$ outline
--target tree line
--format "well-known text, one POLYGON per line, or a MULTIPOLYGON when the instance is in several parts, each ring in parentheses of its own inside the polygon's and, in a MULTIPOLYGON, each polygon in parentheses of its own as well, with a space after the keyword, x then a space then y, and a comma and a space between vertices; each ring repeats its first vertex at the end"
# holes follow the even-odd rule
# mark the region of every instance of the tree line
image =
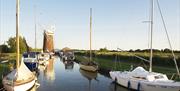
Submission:
MULTIPOLYGON (((16 37, 11 37, 7 40, 9 41, 5 41, 7 42, 1 45, 0 46, 0 52, 3 53, 15 53, 16 51, 16 37)), ((27 52, 32 50, 32 47, 29 46, 26 41, 25 37, 20 36, 19 39, 19 43, 20 53, 22 53, 27 52)))
MULTIPOLYGON (((171 53, 172 50, 171 49, 167 48, 163 49, 153 49, 152 48, 153 52, 158 52, 171 53)), ((124 50, 127 52, 150 52, 150 49, 137 49, 135 50, 131 49, 129 50, 124 50)), ((106 48, 101 48, 97 51, 102 52, 117 52, 117 50, 109 50, 105 47, 106 48)), ((180 51, 177 50, 173 50, 174 52, 179 53, 180 53, 180 51)))

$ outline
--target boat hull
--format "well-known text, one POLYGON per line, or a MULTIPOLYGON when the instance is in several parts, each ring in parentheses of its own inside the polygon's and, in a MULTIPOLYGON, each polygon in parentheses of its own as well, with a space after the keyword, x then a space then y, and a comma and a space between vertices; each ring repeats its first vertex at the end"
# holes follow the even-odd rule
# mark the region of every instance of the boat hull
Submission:
POLYGON ((47 61, 48 60, 40 60, 38 61, 39 65, 45 65, 47 61))
POLYGON ((4 88, 8 91, 26 91, 30 89, 34 86, 35 82, 35 79, 33 79, 33 80, 24 84, 19 85, 15 86, 12 86, 6 83, 6 80, 3 80, 3 84, 4 88))
POLYGON ((87 65, 79 64, 81 69, 92 72, 94 72, 98 71, 98 67, 96 66, 91 66, 87 65))
POLYGON ((29 70, 33 71, 37 69, 38 67, 38 63, 36 62, 24 62, 25 64, 29 69, 29 70))
POLYGON ((142 80, 133 79, 131 78, 126 78, 128 77, 124 76, 125 77, 119 76, 113 72, 110 72, 110 75, 113 80, 120 85, 129 89, 131 89, 141 91, 180 91, 180 83, 178 87, 177 85, 175 86, 166 85, 164 84, 165 85, 154 83, 156 82, 150 82, 142 80))

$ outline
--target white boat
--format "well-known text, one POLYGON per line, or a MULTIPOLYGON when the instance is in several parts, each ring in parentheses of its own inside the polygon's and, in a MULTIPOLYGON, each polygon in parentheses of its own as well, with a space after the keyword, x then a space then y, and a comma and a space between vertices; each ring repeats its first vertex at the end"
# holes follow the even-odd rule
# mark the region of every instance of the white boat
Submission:
POLYGON ((30 89, 35 83, 35 78, 36 78, 34 74, 26 67, 23 61, 23 57, 20 63, 19 58, 19 0, 16 0, 16 53, 17 51, 16 56, 16 69, 15 69, 8 74, 8 75, 4 77, 2 81, 4 88, 8 91, 26 91, 30 89))
POLYGON ((80 68, 84 70, 94 72, 98 71, 99 68, 96 62, 92 61, 92 54, 91 50, 92 52, 91 47, 91 39, 92 25, 92 8, 90 8, 90 58, 87 62, 87 60, 79 63, 80 68))
MULTIPOLYGON (((150 67, 149 71, 147 71, 142 67, 138 67, 136 68, 132 71, 123 71, 125 72, 119 71, 111 71, 109 72, 112 79, 120 85, 126 87, 126 88, 141 91, 180 91, 180 82, 172 81, 174 80, 169 80, 167 76, 165 74, 154 72, 152 72, 152 40, 153 21, 153 17, 151 17, 151 50, 150 63, 150 67)), ((177 65, 173 51, 172 52, 178 75, 180 76, 179 74, 179 70, 177 65)), ((152 1, 152 8, 151 12, 153 16, 153 10, 154 4, 153 0, 152 1)), ((170 42, 169 43, 170 45, 170 42)), ((172 51, 172 48, 171 49, 172 51)))
POLYGON ((172 80, 169 80, 165 74, 152 72, 147 71, 143 68, 142 67, 138 67, 136 68, 132 71, 123 71, 125 72, 117 71, 111 71, 110 74, 111 78, 115 81, 122 86, 123 86, 129 89, 132 89, 140 91, 180 91, 180 82, 176 82, 172 80))
POLYGON ((23 61, 23 57, 20 64, 20 65, 17 72, 17 69, 15 69, 6 76, 4 77, 2 82, 4 87, 7 91, 26 91, 30 89, 35 83, 35 78, 36 78, 34 74, 27 68, 23 61))
POLYGON ((50 57, 49 53, 40 53, 39 55, 38 53, 38 58, 39 64, 44 65, 45 65, 50 58, 50 57))

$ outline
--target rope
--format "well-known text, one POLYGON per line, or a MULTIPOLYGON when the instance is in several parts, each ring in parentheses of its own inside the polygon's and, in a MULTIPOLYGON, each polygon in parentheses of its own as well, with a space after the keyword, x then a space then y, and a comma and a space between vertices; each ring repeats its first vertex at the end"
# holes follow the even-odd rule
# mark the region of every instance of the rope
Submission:
POLYGON ((115 55, 115 59, 114 66, 115 64, 114 69, 115 70, 117 70, 117 65, 116 67, 117 63, 117 54, 115 55))
POLYGON ((117 56, 117 60, 118 64, 117 67, 119 65, 120 68, 123 69, 121 65, 121 61, 120 63, 121 60, 119 56, 117 56))
POLYGON ((173 79, 176 74, 174 73, 171 77, 171 81, 173 79))
MULTIPOLYGON (((137 54, 127 53, 130 54, 141 60, 144 60, 142 61, 141 61, 143 64, 145 68, 147 68, 146 63, 145 65, 144 61, 150 63, 150 61, 146 59, 136 55, 137 54)), ((118 50, 125 51, 119 48, 116 49, 118 50)), ((140 63, 140 64, 141 64, 142 63, 140 63)))
POLYGON ((178 77, 180 76, 176 73, 173 73, 170 79, 173 80, 180 79, 178 77))
POLYGON ((180 76, 179 69, 177 63, 174 52, 173 51, 173 50, 170 39, 168 33, 167 29, 164 18, 162 14, 161 8, 160 7, 159 0, 156 0, 157 2, 158 9, 163 23, 164 29, 165 30, 168 41, 171 51, 172 55, 173 55, 173 59, 176 67, 177 72, 180 78, 180 76))
MULTIPOLYGON (((135 56, 135 57, 140 59, 144 61, 149 63, 149 60, 143 58, 134 54, 130 53, 127 54, 131 54, 135 56)), ((123 51, 125 51, 119 48, 117 49, 123 51)))
POLYGON ((146 70, 148 68, 146 64, 145 65, 144 61, 142 61, 137 65, 143 65, 143 67, 145 67, 146 70))
POLYGON ((121 68, 121 63, 117 61, 120 61, 120 59, 118 55, 119 51, 118 52, 119 48, 117 48, 117 52, 118 51, 115 56, 115 60, 114 64, 115 66, 114 67, 114 71, 115 69, 116 71, 119 64, 121 68))

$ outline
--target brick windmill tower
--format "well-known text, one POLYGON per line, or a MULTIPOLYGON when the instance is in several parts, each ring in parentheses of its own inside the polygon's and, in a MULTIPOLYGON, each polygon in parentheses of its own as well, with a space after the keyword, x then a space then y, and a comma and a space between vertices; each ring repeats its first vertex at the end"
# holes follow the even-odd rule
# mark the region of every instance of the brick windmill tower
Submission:
POLYGON ((54 52, 54 36, 55 26, 51 26, 49 27, 44 30, 44 34, 43 47, 43 52, 54 52))

